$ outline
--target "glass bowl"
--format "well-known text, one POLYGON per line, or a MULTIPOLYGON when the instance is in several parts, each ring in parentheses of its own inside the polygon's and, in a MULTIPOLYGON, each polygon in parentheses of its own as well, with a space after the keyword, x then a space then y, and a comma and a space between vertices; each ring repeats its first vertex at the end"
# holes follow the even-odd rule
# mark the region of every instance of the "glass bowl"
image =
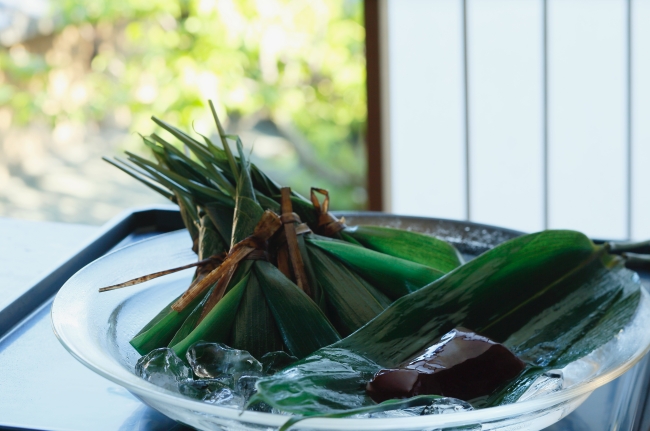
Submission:
MULTIPOLYGON (((194 271, 190 269, 134 286, 99 294, 98 288, 117 283, 142 275, 193 262, 197 259, 191 251, 191 241, 185 230, 162 235, 119 249, 87 265, 66 282, 57 295, 52 306, 52 322, 55 333, 65 348, 84 365, 108 379, 124 387, 148 405, 171 418, 201 430, 275 430, 287 420, 287 416, 238 410, 214 405, 184 397, 147 382, 134 374, 134 366, 140 356, 128 342, 163 306, 187 288, 194 271)), ((291 429, 331 430, 540 430, 560 420, 580 405, 592 391, 616 378, 632 367, 650 348, 650 302, 649 295, 642 288, 642 298, 633 320, 610 342, 564 369, 564 389, 513 404, 479 410, 437 415, 391 418, 307 419, 291 429)), ((371 224, 405 228, 438 236, 454 244, 468 258, 475 256, 503 241, 518 236, 520 232, 465 222, 414 217, 404 217, 381 214, 354 213, 346 215, 347 224, 371 224)))

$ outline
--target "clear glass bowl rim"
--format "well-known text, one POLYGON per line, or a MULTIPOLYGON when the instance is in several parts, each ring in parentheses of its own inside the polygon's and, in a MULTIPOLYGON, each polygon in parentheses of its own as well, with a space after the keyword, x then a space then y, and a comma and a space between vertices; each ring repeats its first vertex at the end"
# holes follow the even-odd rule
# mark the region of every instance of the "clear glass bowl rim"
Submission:
MULTIPOLYGON (((469 425, 496 421, 542 411, 578 398, 617 378, 634 366, 650 349, 650 343, 638 346, 631 356, 617 366, 594 378, 577 384, 575 386, 529 400, 507 405, 451 414, 392 418, 311 418, 301 422, 299 426, 313 429, 340 429, 355 430, 410 429, 469 425)), ((127 370, 107 353, 103 353, 103 360, 94 360, 86 349, 93 345, 84 342, 79 336, 78 326, 70 325, 69 319, 60 319, 65 312, 65 304, 60 301, 61 295, 57 295, 52 306, 51 317, 54 333, 67 351, 84 365, 96 373, 125 388, 145 402, 150 399, 157 403, 179 407, 198 413, 252 424, 279 427, 287 420, 288 416, 260 412, 244 411, 212 405, 202 401, 190 399, 157 386, 144 380, 127 370)), ((157 241, 187 242, 186 234, 181 231, 176 231, 158 236, 133 244, 101 257, 83 268, 62 286, 61 291, 72 288, 79 288, 74 283, 75 278, 84 271, 92 271, 94 265, 101 265, 109 256, 129 250, 134 251, 136 247, 154 247, 157 241)), ((642 296, 635 320, 640 312, 650 313, 650 295, 642 288, 642 296)))

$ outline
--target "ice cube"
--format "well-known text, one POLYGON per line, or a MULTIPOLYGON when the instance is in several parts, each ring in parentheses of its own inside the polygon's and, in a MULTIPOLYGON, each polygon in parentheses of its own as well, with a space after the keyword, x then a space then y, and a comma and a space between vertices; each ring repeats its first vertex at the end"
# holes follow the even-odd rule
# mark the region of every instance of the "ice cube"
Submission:
POLYGON ((256 391, 255 384, 259 378, 259 376, 241 376, 237 381, 235 388, 235 392, 244 397, 247 402, 256 391))
POLYGON ((202 387, 194 385, 192 380, 180 383, 176 391, 183 395, 192 398, 201 400, 211 392, 202 387))
POLYGON ((156 385, 172 391, 179 392, 179 385, 185 382, 192 380, 192 370, 184 364, 182 360, 176 355, 172 349, 166 348, 160 348, 154 350, 148 354, 139 359, 135 368, 136 374, 148 381, 156 385))
POLYGON ((470 411, 474 410, 473 406, 467 402, 455 398, 447 397, 436 399, 422 409, 420 415, 450 414, 465 411, 470 411))
POLYGON ((206 379, 190 380, 180 383, 179 388, 180 393, 187 396, 198 399, 204 399, 214 392, 225 388, 234 389, 234 384, 232 376, 226 376, 213 379, 206 379))
POLYGON ((277 351, 275 352, 269 352, 262 356, 260 360, 263 366, 263 373, 267 375, 272 375, 281 370, 296 362, 299 359, 290 355, 283 351, 277 351))
POLYGON ((563 388, 564 379, 562 370, 550 370, 537 378, 533 383, 516 402, 520 402, 558 391, 563 388))
POLYGON ((234 349, 220 343, 214 343, 198 342, 191 346, 188 350, 186 355, 189 363, 196 375, 201 378, 216 378, 226 376, 232 376, 235 382, 240 376, 245 375, 251 376, 258 375, 262 375, 262 364, 246 351, 234 349))
POLYGON ((204 398, 204 401, 213 404, 226 407, 231 407, 241 409, 245 406, 245 400, 242 396, 227 388, 222 388, 210 394, 204 398))

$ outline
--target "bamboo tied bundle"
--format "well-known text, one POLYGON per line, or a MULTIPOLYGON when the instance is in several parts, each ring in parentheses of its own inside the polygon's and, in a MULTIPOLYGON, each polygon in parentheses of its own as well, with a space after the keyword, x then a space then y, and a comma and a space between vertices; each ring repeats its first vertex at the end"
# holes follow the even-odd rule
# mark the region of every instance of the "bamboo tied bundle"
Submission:
POLYGON ((197 270, 190 285, 133 338, 132 344, 142 355, 155 348, 169 346, 181 354, 194 340, 219 341, 259 356, 271 350, 285 350, 298 357, 302 357, 355 331, 384 310, 393 301, 439 278, 462 263, 459 253, 448 243, 427 235, 376 226, 349 226, 330 213, 330 196, 327 190, 313 187, 308 198, 276 183, 246 157, 240 137, 226 134, 210 102, 221 147, 205 136, 202 143, 164 121, 154 118, 155 122, 181 142, 186 151, 181 150, 156 134, 142 138, 156 162, 127 152, 128 160, 106 160, 177 204, 199 258, 199 262, 124 282, 122 287, 195 266, 197 270))

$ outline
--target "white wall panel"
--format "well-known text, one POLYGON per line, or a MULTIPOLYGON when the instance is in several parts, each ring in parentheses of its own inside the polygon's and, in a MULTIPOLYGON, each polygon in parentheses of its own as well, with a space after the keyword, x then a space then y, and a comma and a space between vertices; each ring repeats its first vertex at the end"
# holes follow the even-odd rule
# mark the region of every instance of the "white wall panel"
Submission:
POLYGON ((549 223, 551 228, 574 228, 596 237, 625 238, 627 229, 626 172, 627 149, 626 121, 626 2, 622 0, 548 0, 549 164, 549 223))
POLYGON ((650 239, 650 0, 632 0, 632 87, 632 186, 632 236, 637 239, 650 239))
POLYGON ((527 231, 537 231, 544 228, 544 201, 543 50, 543 4, 541 0, 468 0, 467 7, 469 89, 470 183, 470 215, 472 220, 527 231))
POLYGON ((389 101, 390 145, 391 169, 390 175, 391 193, 390 210, 395 213, 422 215, 451 218, 465 218, 465 196, 464 107, 462 5, 461 0, 388 0, 389 101))

